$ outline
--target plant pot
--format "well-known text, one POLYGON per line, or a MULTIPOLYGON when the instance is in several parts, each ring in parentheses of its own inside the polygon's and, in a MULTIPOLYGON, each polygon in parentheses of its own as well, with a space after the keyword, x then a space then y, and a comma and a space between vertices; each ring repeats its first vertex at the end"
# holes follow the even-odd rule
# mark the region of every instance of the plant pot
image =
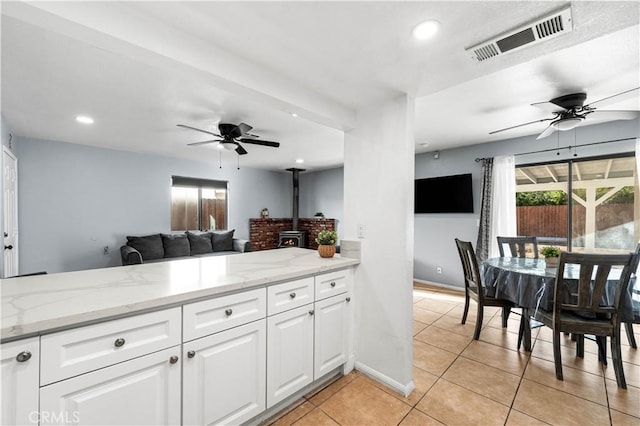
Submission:
POLYGON ((321 257, 326 258, 330 258, 334 256, 336 252, 336 248, 335 245, 319 245, 318 248, 318 252, 320 256, 321 257))
POLYGON ((545 260, 546 266, 549 267, 556 267, 558 266, 559 258, 557 257, 546 257, 545 260))

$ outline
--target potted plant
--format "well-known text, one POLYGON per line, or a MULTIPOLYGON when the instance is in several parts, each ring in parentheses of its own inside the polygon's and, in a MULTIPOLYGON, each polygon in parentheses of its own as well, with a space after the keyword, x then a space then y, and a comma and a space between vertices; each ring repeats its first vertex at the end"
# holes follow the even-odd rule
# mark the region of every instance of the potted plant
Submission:
POLYGON ((558 260, 561 251, 559 247, 553 246, 545 246, 540 251, 541 255, 545 257, 545 262, 548 267, 554 267, 558 265, 558 260))
POLYGON ((337 232, 335 231, 322 230, 318 234, 315 240, 318 245, 318 252, 320 256, 324 258, 328 258, 333 257, 336 251, 335 245, 337 241, 337 232))

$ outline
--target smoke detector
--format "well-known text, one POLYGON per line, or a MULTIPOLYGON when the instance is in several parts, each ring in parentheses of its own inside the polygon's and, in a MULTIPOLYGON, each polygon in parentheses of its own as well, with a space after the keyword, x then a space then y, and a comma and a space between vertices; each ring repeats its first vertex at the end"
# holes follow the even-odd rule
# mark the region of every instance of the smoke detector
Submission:
POLYGON ((533 45, 560 35, 572 31, 571 7, 568 7, 564 9, 524 26, 519 27, 508 32, 465 50, 475 62, 482 62, 491 58, 528 46, 533 45))

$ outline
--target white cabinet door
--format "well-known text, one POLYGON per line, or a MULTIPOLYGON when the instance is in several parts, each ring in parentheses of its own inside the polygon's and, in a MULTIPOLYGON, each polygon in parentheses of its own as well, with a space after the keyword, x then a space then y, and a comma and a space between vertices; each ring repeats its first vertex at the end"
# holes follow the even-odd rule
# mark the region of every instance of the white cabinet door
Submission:
POLYGON ((41 424, 96 425, 169 425, 180 424, 181 400, 181 382, 180 345, 49 385, 42 388, 40 394, 41 411, 40 416, 41 424))
POLYGON ((38 420, 39 372, 39 337, 2 344, 0 348, 1 368, 1 396, 1 425, 16 425, 37 424, 38 420))
POLYGON ((314 375, 316 379, 329 372, 347 361, 348 348, 349 314, 348 310, 350 305, 350 294, 346 293, 319 301, 315 303, 315 342, 314 375))
POLYGON ((267 318, 267 407, 269 408, 313 381, 313 305, 310 304, 267 318))
POLYGON ((257 321, 183 344, 183 425, 240 424, 265 410, 266 360, 266 320, 257 321))

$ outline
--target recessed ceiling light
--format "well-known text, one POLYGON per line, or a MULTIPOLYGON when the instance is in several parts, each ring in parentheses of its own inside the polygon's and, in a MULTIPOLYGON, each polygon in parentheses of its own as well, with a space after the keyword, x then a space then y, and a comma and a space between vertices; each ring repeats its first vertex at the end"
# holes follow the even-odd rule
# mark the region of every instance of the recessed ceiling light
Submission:
POLYGON ((420 40, 425 40, 430 38, 434 36, 438 31, 440 27, 440 22, 433 20, 429 20, 421 23, 415 26, 412 31, 412 35, 415 39, 420 40))
POLYGON ((80 115, 75 117, 76 121, 77 121, 84 124, 92 124, 94 123, 94 119, 88 116, 82 116, 80 115))
POLYGON ((298 117, 298 114, 294 113, 291 113, 291 116, 294 117, 298 117))
POLYGON ((304 163, 304 159, 298 158, 300 159, 296 159, 296 163, 300 164, 304 163))
POLYGON ((424 147, 428 147, 429 145, 429 143, 427 142, 423 142, 419 144, 420 146, 424 147))

